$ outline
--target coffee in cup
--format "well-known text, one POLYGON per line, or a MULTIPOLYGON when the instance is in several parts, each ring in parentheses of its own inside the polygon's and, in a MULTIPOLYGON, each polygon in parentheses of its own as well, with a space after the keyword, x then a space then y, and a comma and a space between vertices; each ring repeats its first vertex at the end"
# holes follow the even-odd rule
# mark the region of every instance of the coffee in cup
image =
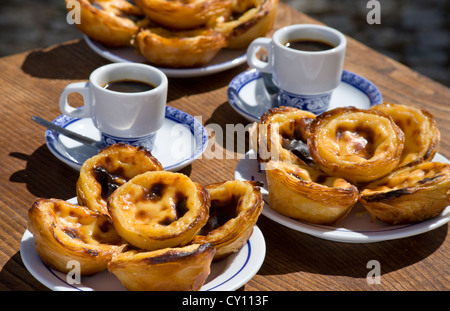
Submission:
POLYGON ((62 92, 59 103, 61 112, 65 115, 77 118, 92 118, 95 127, 101 132, 102 142, 105 146, 117 143, 124 143, 135 146, 143 146, 150 150, 153 148, 156 133, 164 124, 168 85, 168 80, 164 73, 158 69, 149 65, 132 63, 114 63, 100 67, 91 73, 89 82, 81 82, 69 84, 62 92), (67 99, 68 95, 73 92, 82 94, 84 106, 77 108, 70 106, 67 99))
POLYGON ((276 31, 272 38, 256 38, 249 46, 247 50, 247 61, 250 66, 262 72, 272 74, 272 80, 279 89, 278 100, 278 106, 291 106, 318 114, 322 113, 328 109, 332 91, 339 85, 342 76, 346 45, 346 39, 344 35, 335 29, 319 25, 301 24, 286 26, 276 31), (257 58, 257 53, 260 48, 265 48, 269 57, 267 63, 257 58))

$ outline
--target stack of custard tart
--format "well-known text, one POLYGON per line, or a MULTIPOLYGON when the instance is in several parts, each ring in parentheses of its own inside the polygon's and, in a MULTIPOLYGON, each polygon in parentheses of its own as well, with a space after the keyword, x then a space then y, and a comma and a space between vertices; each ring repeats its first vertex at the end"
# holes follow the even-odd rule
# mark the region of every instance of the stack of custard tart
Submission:
MULTIPOLYGON (((253 39, 264 36, 272 29, 276 16, 276 11, 278 0, 136 0, 132 1, 124 0, 79 0, 80 6, 80 22, 76 24, 77 28, 89 37, 108 47, 132 47, 151 63, 161 67, 176 68, 188 68, 204 66, 210 62, 218 52, 224 48, 235 49, 245 49, 253 39)), ((65 0, 69 10, 73 9, 69 0, 65 0)))
POLYGON ((383 103, 366 109, 351 107, 334 108, 317 116, 309 112, 290 107, 279 107, 270 109, 251 129, 252 146, 266 173, 269 207, 283 215, 306 222, 329 225, 334 224, 345 217, 356 203, 361 203, 373 218, 392 225, 414 223, 423 221, 439 215, 450 203, 450 165, 445 163, 431 162, 438 149, 440 134, 432 115, 425 110, 398 104, 383 103))
POLYGON ((263 200, 258 183, 234 180, 202 186, 181 173, 165 171, 157 159, 147 149, 121 144, 115 144, 102 150, 83 164, 76 187, 78 205, 59 199, 37 199, 29 210, 28 230, 34 235, 37 252, 46 265, 66 274, 73 268, 67 262, 74 260, 80 263, 81 275, 91 275, 107 269, 116 276, 128 290, 199 290, 209 274, 211 262, 220 260, 241 249, 248 241, 263 207, 263 200))

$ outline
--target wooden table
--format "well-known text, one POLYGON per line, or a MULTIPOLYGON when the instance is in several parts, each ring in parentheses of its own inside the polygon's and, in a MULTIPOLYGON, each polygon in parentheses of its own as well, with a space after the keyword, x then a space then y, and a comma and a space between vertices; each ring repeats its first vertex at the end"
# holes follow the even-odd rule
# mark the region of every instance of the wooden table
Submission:
MULTIPOLYGON (((94 69, 108 62, 90 50, 83 40, 61 43, 52 47, 0 58, 0 111, 1 117, 0 166, 0 290, 46 290, 27 270, 22 263, 20 252, 20 240, 26 228, 28 208, 37 197, 68 199, 75 196, 75 184, 79 174, 55 158, 46 147, 44 139, 44 129, 31 121, 31 116, 36 115, 52 120, 59 116, 58 99, 63 87, 75 81, 85 81, 94 69)), ((267 251, 264 263, 258 273, 241 288, 245 290, 306 291, 317 290, 450 290, 448 225, 444 225, 430 232, 407 238, 376 243, 358 244, 331 242, 289 229, 261 216, 257 223, 265 238, 267 251), (381 284, 368 284, 366 277, 370 270, 366 266, 370 260, 379 260, 381 267, 381 284)), ((348 37, 348 45, 345 68, 369 79, 376 84, 387 102, 405 104, 428 109, 434 115, 442 137, 439 153, 450 158, 450 90, 348 37)), ((240 124, 247 125, 248 121, 236 113, 228 103, 226 92, 228 84, 233 77, 247 69, 246 64, 237 68, 209 76, 190 79, 169 79, 169 89, 168 105, 181 109, 194 116, 202 116, 203 124, 240 124)), ((202 185, 234 178, 234 171, 241 155, 232 153, 232 159, 198 159, 182 171, 202 185)), ((289 24, 318 22, 280 3, 276 28, 289 24)))

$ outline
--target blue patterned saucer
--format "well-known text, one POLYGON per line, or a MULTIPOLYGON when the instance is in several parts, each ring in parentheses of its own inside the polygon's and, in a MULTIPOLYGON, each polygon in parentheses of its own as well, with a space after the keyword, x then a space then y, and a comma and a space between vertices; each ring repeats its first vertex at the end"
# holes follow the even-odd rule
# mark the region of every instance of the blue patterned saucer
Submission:
MULTIPOLYGON (((264 77, 262 73, 255 69, 250 69, 236 76, 229 84, 227 93, 229 102, 234 110, 251 122, 258 122, 261 116, 271 107, 274 100, 273 90, 267 88, 264 82, 264 77)), ((353 106, 364 109, 382 103, 382 95, 376 86, 370 81, 363 77, 351 72, 344 70, 342 75, 342 79, 340 84, 332 93, 328 110, 343 106, 353 106)))
MULTIPOLYGON (((200 122, 190 115, 178 109, 172 107, 166 106, 165 121, 161 129, 157 132, 152 153, 160 162, 167 171, 176 171, 181 169, 200 157, 207 146, 208 138, 206 130, 200 122)), ((45 135, 46 144, 52 154, 60 160, 76 170, 80 170, 85 160, 97 154, 96 150, 50 130, 46 130, 45 135)), ((78 119, 61 115, 53 121, 53 123, 78 133, 99 141, 101 140, 101 134, 99 130, 95 128, 91 119, 89 118, 78 119)))

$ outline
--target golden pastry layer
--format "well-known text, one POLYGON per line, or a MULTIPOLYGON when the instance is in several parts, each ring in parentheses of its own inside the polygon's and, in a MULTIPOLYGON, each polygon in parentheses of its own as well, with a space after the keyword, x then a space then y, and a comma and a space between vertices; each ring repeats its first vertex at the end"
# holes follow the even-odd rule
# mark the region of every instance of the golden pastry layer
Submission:
POLYGON ((239 250, 245 245, 252 234, 255 225, 262 211, 264 203, 259 186, 254 182, 234 180, 207 185, 206 188, 210 195, 211 199, 211 204, 208 221, 199 233, 193 240, 192 243, 212 243, 216 249, 214 260, 219 260, 239 250))
POLYGON ((176 31, 158 27, 151 27, 149 28, 144 28, 136 35, 136 46, 140 53, 150 62, 164 67, 185 68, 203 66, 210 62, 221 49, 226 46, 225 36, 221 33, 209 28, 199 28, 192 30, 180 30, 176 31))
POLYGON ((210 244, 195 244, 178 248, 168 248, 147 252, 131 250, 114 256, 113 260, 108 264, 108 268, 121 282, 128 290, 141 291, 147 290, 152 291, 195 291, 200 289, 204 283, 210 272, 210 265, 215 253, 215 248, 210 244))
POLYGON ((191 68, 204 66, 210 62, 222 48, 238 49, 245 49, 251 41, 258 37, 267 35, 274 25, 278 0, 172 0, 136 0, 132 2, 125 0, 81 0, 81 23, 75 24, 81 31, 91 38, 111 48, 127 46, 132 47, 152 64, 159 66, 171 68, 191 68))
POLYGON ((126 243, 116 232, 109 218, 98 212, 91 211, 85 207, 72 204, 63 200, 53 199, 39 199, 33 203, 28 213, 28 229, 33 234, 36 244, 36 250, 45 264, 59 271, 66 273, 72 270, 74 266, 69 262, 73 260, 80 264, 80 275, 90 275, 105 270, 113 255, 120 253, 126 243))
POLYGON ((184 174, 164 171, 160 163, 145 149, 117 143, 102 150, 83 164, 77 184, 78 201, 89 206, 75 205, 59 199, 38 199, 31 207, 28 214, 28 228, 33 235, 36 243, 36 251, 46 265, 64 273, 71 272, 79 263, 82 275, 91 275, 109 268, 128 290, 199 290, 210 273, 211 263, 239 250, 249 239, 264 204, 259 188, 255 182, 231 181, 212 184, 206 188, 194 182, 184 174), (211 194, 215 200, 211 209, 211 194))
POLYGON ((308 139, 308 146, 311 156, 320 169, 329 175, 341 177, 355 183, 372 181, 387 175, 399 164, 404 144, 404 135, 402 131, 389 116, 379 111, 358 109, 354 107, 343 107, 334 109, 321 114, 309 126, 310 135, 308 139))
POLYGON ((263 37, 270 32, 275 22, 278 2, 278 0, 233 0, 232 9, 232 14, 228 17, 221 15, 216 21, 215 29, 223 33, 227 38, 228 43, 226 47, 234 49, 244 49, 255 39, 259 37, 263 37))
POLYGON ((103 149, 96 155, 85 161, 82 165, 76 187, 78 204, 86 206, 92 210, 108 214, 107 201, 112 192, 127 181, 135 176, 148 171, 160 171, 164 169, 159 162, 147 149, 123 144, 114 144, 103 149))
POLYGON ((358 199, 358 191, 356 187, 342 178, 328 176, 319 170, 312 167, 298 165, 286 162, 278 162, 270 161, 266 168, 266 176, 268 191, 269 207, 283 215, 299 220, 317 224, 332 224, 337 222, 346 216, 358 199))
POLYGON ((231 12, 231 0, 135 0, 136 4, 141 7, 145 14, 153 21, 169 29, 179 29, 183 30, 203 27, 212 19, 219 16, 229 16, 231 12))
POLYGON ((436 216, 444 210, 450 203, 450 165, 437 162, 423 162, 416 165, 406 167, 396 170, 383 178, 368 184, 362 191, 360 201, 373 217, 391 224, 399 224, 419 222, 436 216))
POLYGON ((210 197, 205 188, 191 180, 183 174, 163 171, 153 171, 138 175, 117 189, 110 197, 108 203, 108 209, 113 221, 114 227, 119 234, 132 245, 145 250, 154 250, 162 248, 182 246, 188 244, 206 223, 209 217, 210 197))
MULTIPOLYGON (((129 46, 133 37, 139 30, 136 20, 143 18, 143 13, 140 8, 125 0, 78 0, 80 7, 80 23, 75 23, 77 28, 91 38, 109 47, 116 47, 129 46)), ((70 0, 66 0, 66 6, 70 0)))
POLYGON ((440 134, 433 117, 430 113, 422 109, 415 108, 410 106, 388 103, 384 103, 370 108, 372 110, 382 111, 390 116, 403 132, 405 136, 404 146, 401 158, 398 167, 418 163, 422 161, 430 161, 434 156, 437 151, 440 139, 440 134))

